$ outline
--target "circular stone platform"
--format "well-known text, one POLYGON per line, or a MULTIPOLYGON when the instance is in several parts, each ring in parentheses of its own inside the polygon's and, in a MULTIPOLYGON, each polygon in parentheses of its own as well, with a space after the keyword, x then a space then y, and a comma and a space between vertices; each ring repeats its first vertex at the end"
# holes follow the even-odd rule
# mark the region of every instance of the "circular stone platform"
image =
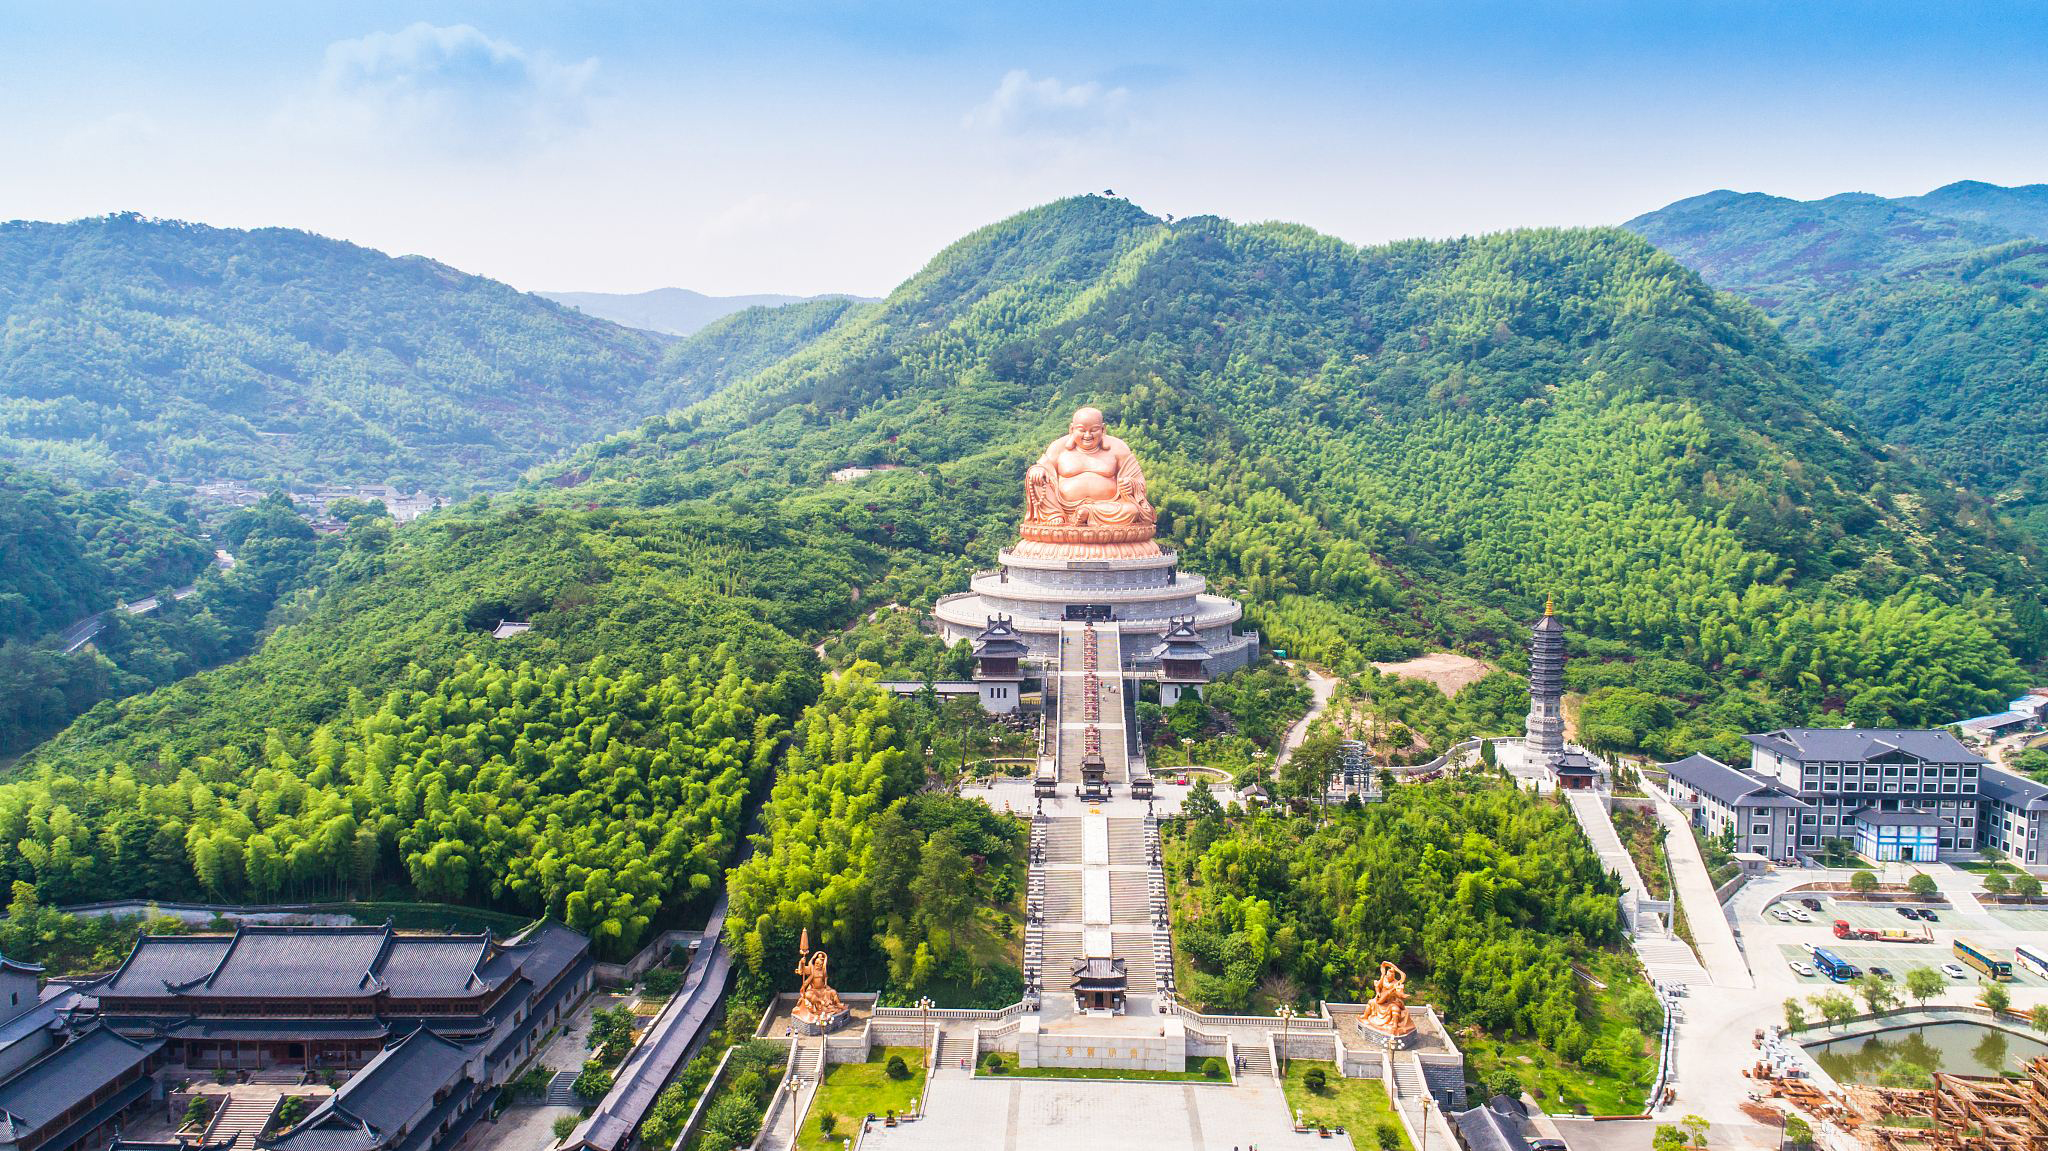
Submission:
POLYGON ((1047 556, 1029 540, 999 554, 1000 568, 975 574, 970 591, 942 597, 933 610, 947 644, 977 637, 992 616, 1008 616, 1034 659, 1056 659, 1061 624, 1085 618, 1116 623, 1126 637, 1122 645, 1127 669, 1141 673, 1157 667, 1151 652, 1174 620, 1193 618, 1197 634, 1210 653, 1209 674, 1217 677, 1250 663, 1257 651, 1257 636, 1233 634, 1244 612, 1237 601, 1208 593, 1204 577, 1179 570, 1177 555, 1148 541, 1149 555, 1102 555, 1103 547, 1075 548, 1079 556, 1047 556))

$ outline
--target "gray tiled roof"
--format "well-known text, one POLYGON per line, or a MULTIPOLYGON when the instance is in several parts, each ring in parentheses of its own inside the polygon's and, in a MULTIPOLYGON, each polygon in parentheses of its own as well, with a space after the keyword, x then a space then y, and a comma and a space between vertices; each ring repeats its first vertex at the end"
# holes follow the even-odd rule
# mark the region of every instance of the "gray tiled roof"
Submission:
POLYGON ((573 944, 552 933, 534 933, 527 947, 499 948, 485 935, 400 934, 390 927, 241 925, 233 935, 143 936, 121 968, 91 989, 100 996, 158 998, 178 995, 209 998, 265 998, 286 994, 299 999, 363 999, 387 990, 396 998, 458 998, 478 995, 514 976, 530 961, 558 969, 566 961, 554 952, 565 948, 572 953, 582 946, 582 937, 559 927, 573 944))
POLYGON ((1672 780, 1730 807, 1779 807, 1802 808, 1806 805, 1778 782, 1729 766, 1708 755, 1696 753, 1678 761, 1661 766, 1672 780))
POLYGON ((1759 735, 1744 736, 1751 743, 1806 762, 1865 762, 1899 751, 1923 761, 1965 764, 1984 764, 1990 762, 1972 752, 1947 730, 1828 728, 1787 728, 1759 735))
POLYGON ((1979 794, 2014 807, 2031 810, 2048 809, 2048 786, 2001 769, 1987 768, 1980 773, 1979 794))
POLYGON ((10 1121, 18 1135, 39 1130, 94 1095, 124 1073, 142 1064, 162 1046, 161 1041, 133 1041, 108 1028, 98 1027, 79 1035, 23 1068, 0 1087, 0 1130, 10 1121))
POLYGON ((1513 1120, 1490 1107, 1478 1107, 1467 1111, 1453 1113, 1452 1118, 1470 1151, 1527 1151, 1529 1145, 1513 1120))
POLYGON ((472 1062, 480 1062, 481 1045, 463 1046, 420 1028, 382 1051, 294 1127, 268 1144, 283 1151, 345 1151, 392 1146, 436 1109, 436 1093, 461 1085, 472 1062))

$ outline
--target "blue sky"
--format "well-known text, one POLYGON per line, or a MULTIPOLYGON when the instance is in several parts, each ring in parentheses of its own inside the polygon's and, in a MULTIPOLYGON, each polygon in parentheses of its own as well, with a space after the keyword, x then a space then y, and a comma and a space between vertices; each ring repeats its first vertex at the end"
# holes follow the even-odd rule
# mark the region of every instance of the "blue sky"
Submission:
POLYGON ((121 209, 232 226, 286 225, 437 259, 531 289, 883 292, 970 229, 1061 195, 1111 187, 1155 212, 1296 221, 1359 243, 1536 225, 1609 223, 1718 186, 1810 197, 1848 190, 1910 195, 1962 177, 2006 183, 2048 182, 2048 5, 1966 2, 1227 4, 514 4, 26 4, 0 3, 0 218, 66 219, 121 209))

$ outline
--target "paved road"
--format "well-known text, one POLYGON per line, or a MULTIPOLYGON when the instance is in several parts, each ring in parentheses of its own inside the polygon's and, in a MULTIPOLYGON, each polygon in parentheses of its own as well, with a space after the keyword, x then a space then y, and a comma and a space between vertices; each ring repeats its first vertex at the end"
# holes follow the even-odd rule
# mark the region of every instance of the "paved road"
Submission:
POLYGON ((1666 832, 1665 844, 1679 898, 1682 902, 1701 964, 1706 968, 1716 986, 1727 988, 1749 988, 1756 985, 1716 893, 1696 840, 1683 813, 1653 789, 1649 789, 1666 832))
MULTIPOLYGON (((116 609, 100 612, 76 621, 65 629, 60 637, 66 655, 74 653, 97 636, 104 628, 106 619, 112 610, 121 610, 130 615, 142 615, 156 610, 161 604, 160 597, 152 596, 144 599, 119 605, 116 609)), ((224 571, 231 570, 237 562, 232 554, 223 549, 215 549, 215 568, 224 571)), ((171 591, 172 600, 182 601, 196 594, 197 590, 196 582, 171 591)))
POLYGON ((1289 666, 1299 669, 1307 676, 1313 697, 1309 710, 1288 732, 1275 765, 1276 771, 1287 763, 1294 752, 1305 740, 1311 725, 1326 709, 1334 693, 1338 681, 1321 670, 1302 661, 1286 661, 1289 666))

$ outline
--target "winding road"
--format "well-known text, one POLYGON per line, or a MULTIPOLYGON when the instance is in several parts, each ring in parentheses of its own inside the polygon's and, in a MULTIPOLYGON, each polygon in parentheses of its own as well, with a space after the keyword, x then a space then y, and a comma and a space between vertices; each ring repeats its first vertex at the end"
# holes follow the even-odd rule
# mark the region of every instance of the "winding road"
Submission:
POLYGON ((1312 724, 1326 710, 1338 682, 1323 670, 1298 660, 1284 661, 1287 666, 1302 671, 1307 677, 1313 696, 1312 704, 1304 716, 1289 729, 1275 764, 1275 773, 1288 762, 1296 749, 1304 742, 1312 724))
MULTIPOLYGON (((74 622, 62 632, 60 637, 65 654, 75 653, 98 635, 104 628, 106 620, 112 611, 119 610, 132 616, 147 614, 161 606, 161 596, 153 596, 133 602, 119 604, 116 608, 94 614, 74 622)), ((216 549, 214 562, 217 569, 223 571, 231 570, 236 564, 235 557, 224 549, 216 549)), ((170 594, 172 601, 182 601, 196 594, 198 589, 196 582, 173 590, 170 594)))

